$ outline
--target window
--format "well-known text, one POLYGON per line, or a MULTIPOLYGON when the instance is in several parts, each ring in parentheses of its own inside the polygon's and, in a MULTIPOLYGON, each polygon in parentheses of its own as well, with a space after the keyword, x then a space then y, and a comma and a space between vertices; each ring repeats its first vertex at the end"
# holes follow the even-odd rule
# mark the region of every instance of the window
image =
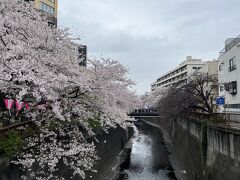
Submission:
POLYGON ((41 9, 42 11, 52 15, 54 15, 55 9, 52 7, 42 2, 41 3, 41 9))
POLYGON ((235 108, 239 109, 240 108, 240 104, 226 104, 225 103, 224 108, 235 108))
POLYGON ((186 65, 182 67, 182 71, 183 71, 187 69, 187 66, 186 65))
POLYGON ((219 66, 219 71, 223 70, 222 69, 222 65, 219 66))
POLYGON ((55 26, 53 22, 48 22, 49 27, 54 28, 55 28, 55 26))
POLYGON ((201 67, 192 67, 192 69, 197 70, 201 69, 201 67))
POLYGON ((49 0, 50 2, 55 3, 55 0, 49 0))
POLYGON ((236 68, 236 58, 234 57, 230 59, 229 62, 229 72, 235 70, 236 68))
POLYGON ((224 89, 227 91, 229 91, 229 83, 225 83, 227 84, 224 84, 224 89))
POLYGON ((232 81, 234 82, 230 82, 229 85, 229 93, 232 94, 237 94, 237 81, 232 81))
POLYGON ((220 85, 220 91, 223 91, 224 89, 224 85, 220 85))

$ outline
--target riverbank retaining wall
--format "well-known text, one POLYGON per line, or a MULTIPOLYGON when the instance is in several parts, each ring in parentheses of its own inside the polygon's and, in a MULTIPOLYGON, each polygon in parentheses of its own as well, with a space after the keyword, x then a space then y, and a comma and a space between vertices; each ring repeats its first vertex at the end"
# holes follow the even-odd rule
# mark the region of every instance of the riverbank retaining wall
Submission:
POLYGON ((151 123, 157 124, 161 128, 166 132, 168 137, 165 138, 171 151, 171 156, 173 156, 171 164, 172 163, 175 167, 177 177, 179 174, 179 179, 194 180, 240 180, 240 129, 236 129, 229 127, 218 126, 204 121, 199 121, 192 119, 176 118, 178 119, 157 119, 151 120, 151 123), (186 174, 181 172, 186 171, 186 174))
POLYGON ((97 138, 99 142, 100 143, 96 144, 97 148, 98 156, 102 158, 97 162, 97 163, 94 168, 95 169, 97 170, 97 173, 91 173, 89 177, 91 176, 91 179, 95 180, 105 180, 108 175, 109 177, 109 173, 113 167, 114 162, 119 154, 128 142, 132 136, 133 136, 134 132, 133 128, 129 128, 125 129, 119 127, 117 128, 112 130, 108 133, 101 132, 103 133, 98 134, 97 138))

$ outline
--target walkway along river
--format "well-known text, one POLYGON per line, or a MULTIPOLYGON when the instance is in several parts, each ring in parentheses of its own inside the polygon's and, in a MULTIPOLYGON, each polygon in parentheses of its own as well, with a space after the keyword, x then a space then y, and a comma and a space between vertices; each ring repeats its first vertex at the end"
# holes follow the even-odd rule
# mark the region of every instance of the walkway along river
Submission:
POLYGON ((168 158, 168 153, 165 148, 162 141, 162 136, 158 128, 156 128, 141 121, 135 123, 137 127, 138 132, 136 132, 132 140, 132 148, 130 152, 130 156, 128 160, 121 165, 122 171, 118 179, 141 180, 174 180, 176 179, 172 168, 168 158))

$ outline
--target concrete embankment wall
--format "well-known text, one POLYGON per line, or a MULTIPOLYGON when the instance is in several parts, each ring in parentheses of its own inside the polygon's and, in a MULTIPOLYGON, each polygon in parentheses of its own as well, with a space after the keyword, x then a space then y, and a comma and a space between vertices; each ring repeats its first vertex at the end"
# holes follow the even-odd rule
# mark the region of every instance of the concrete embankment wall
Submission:
POLYGON ((113 167, 114 162, 119 153, 120 153, 132 136, 133 136, 134 132, 133 128, 124 129, 120 127, 117 128, 113 130, 112 130, 108 133, 109 134, 105 133, 98 134, 97 138, 99 141, 98 145, 97 143, 97 148, 98 156, 101 157, 101 158, 95 166, 94 169, 98 169, 96 170, 99 172, 91 174, 92 178, 91 179, 101 180, 105 180, 106 176, 109 176, 109 173, 113 167))
POLYGON ((167 132, 168 139, 170 148, 168 148, 172 150, 172 161, 178 161, 176 162, 170 162, 174 165, 175 163, 175 170, 179 171, 180 173, 175 173, 182 176, 178 179, 195 180, 240 180, 240 130, 233 129, 228 127, 222 127, 194 120, 186 120, 182 118, 176 119, 157 119, 150 121, 155 124, 156 124, 160 127, 167 132), (187 174, 182 174, 181 175, 181 170, 185 170, 187 174))
MULTIPOLYGON (((86 179, 88 180, 89 179, 104 180, 106 175, 108 174, 111 169, 113 164, 116 159, 117 156, 121 151, 132 136, 134 132, 133 128, 130 128, 124 129, 120 127, 115 128, 117 129, 113 129, 109 130, 109 133, 101 132, 98 133, 96 138, 98 139, 98 142, 96 142, 96 147, 98 155, 101 159, 97 161, 97 162, 93 169, 97 170, 97 173, 92 173, 88 172, 86 175, 86 179)), ((10 166, 6 168, 7 164, 5 163, 10 161, 6 160, 2 161, 2 163, 0 158, 0 180, 20 180, 22 173, 17 166, 10 165, 10 166)), ((59 167, 59 171, 62 173, 65 178, 66 179, 70 179, 70 176, 72 176, 72 171, 59 167)), ((77 177, 79 178, 72 178, 78 180, 81 178, 77 177)))

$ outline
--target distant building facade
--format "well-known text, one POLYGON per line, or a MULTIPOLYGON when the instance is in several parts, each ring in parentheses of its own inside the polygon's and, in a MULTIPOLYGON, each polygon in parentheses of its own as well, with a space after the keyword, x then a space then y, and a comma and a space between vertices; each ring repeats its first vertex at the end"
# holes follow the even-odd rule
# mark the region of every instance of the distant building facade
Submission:
POLYGON ((214 113, 215 112, 217 111, 216 100, 219 95, 218 86, 218 61, 216 60, 212 60, 214 61, 206 61, 204 66, 198 70, 198 72, 206 74, 210 76, 215 79, 216 79, 216 82, 207 82, 207 86, 205 86, 206 90, 211 90, 210 99, 210 103, 213 108, 214 113))
POLYGON ((87 67, 87 46, 85 45, 81 45, 77 44, 75 47, 75 51, 76 55, 75 59, 76 61, 80 66, 87 67))
POLYGON ((50 25, 51 24, 57 26, 57 22, 58 6, 58 0, 34 0, 35 6, 35 8, 40 10, 48 15, 48 20, 50 25))
POLYGON ((220 106, 220 112, 240 112, 240 91, 239 93, 240 87, 240 60, 239 62, 240 56, 240 36, 236 38, 230 38, 225 41, 225 48, 220 52, 218 60, 218 68, 219 90, 219 98, 223 99, 220 106))
POLYGON ((151 90, 153 91, 158 87, 168 87, 177 82, 181 80, 182 81, 187 80, 188 76, 189 76, 194 72, 202 68, 206 63, 207 62, 200 60, 202 59, 193 59, 192 56, 187 56, 185 61, 182 62, 179 66, 172 70, 159 77, 155 82, 151 84, 151 90))
POLYGON ((155 91, 157 87, 156 81, 155 83, 154 81, 151 85, 151 91, 155 91))

